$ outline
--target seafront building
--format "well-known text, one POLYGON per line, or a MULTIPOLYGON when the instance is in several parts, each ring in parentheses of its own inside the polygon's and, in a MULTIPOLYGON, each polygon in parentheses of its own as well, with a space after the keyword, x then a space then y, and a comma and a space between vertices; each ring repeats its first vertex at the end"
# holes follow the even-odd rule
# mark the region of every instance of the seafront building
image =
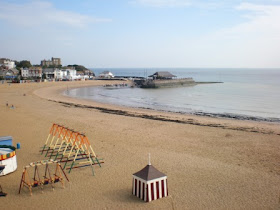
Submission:
POLYGON ((58 80, 73 80, 78 79, 78 77, 76 73, 76 70, 74 69, 55 69, 54 72, 54 78, 58 80))
POLYGON ((75 80, 73 79, 77 78, 77 71, 74 69, 66 69, 67 71, 67 78, 71 80, 75 80))
MULTIPOLYGON (((93 78, 94 74, 89 70, 82 66, 82 70, 76 70, 75 65, 62 68, 61 65, 61 59, 52 57, 51 60, 41 60, 41 66, 37 65, 29 67, 25 67, 21 68, 19 67, 16 69, 15 61, 5 58, 0 58, 0 80, 11 80, 18 79, 14 81, 19 83, 19 80, 34 79, 39 80, 37 79, 58 80, 84 80, 88 79, 93 78)), ((20 66, 26 66, 25 64, 20 66)))
POLYGON ((99 74, 99 78, 104 79, 109 79, 114 78, 114 74, 113 76, 112 72, 108 71, 103 71, 103 72, 99 74))
POLYGON ((185 78, 173 79, 177 77, 176 76, 166 71, 159 71, 161 72, 157 72, 152 75, 151 75, 146 79, 142 79, 134 80, 134 82, 138 87, 143 88, 155 88, 168 87, 172 87, 191 86, 196 85, 196 82, 192 79, 194 78, 185 78))
POLYGON ((21 75, 23 78, 27 78, 29 74, 29 69, 27 68, 22 68, 21 71, 21 75))
POLYGON ((54 74, 56 80, 60 80, 67 79, 67 70, 63 69, 55 69, 54 74))
POLYGON ((176 77, 176 76, 167 71, 161 71, 154 73, 155 74, 149 76, 149 78, 152 78, 154 80, 159 79, 163 79, 167 80, 170 79, 170 80, 176 77))
POLYGON ((18 76, 19 72, 17 69, 13 68, 14 69, 4 69, 0 70, 0 77, 6 79, 14 79, 18 76))
POLYGON ((24 78, 41 78, 42 76, 42 67, 32 67, 28 68, 22 68, 21 71, 21 76, 24 78))
POLYGON ((81 78, 79 77, 81 76, 77 75, 77 71, 74 69, 67 69, 49 68, 45 68, 47 69, 43 69, 43 73, 46 79, 64 80, 73 80, 81 78))
POLYGON ((55 78, 54 73, 55 69, 53 68, 46 68, 44 69, 43 70, 43 74, 46 79, 54 79, 55 78))

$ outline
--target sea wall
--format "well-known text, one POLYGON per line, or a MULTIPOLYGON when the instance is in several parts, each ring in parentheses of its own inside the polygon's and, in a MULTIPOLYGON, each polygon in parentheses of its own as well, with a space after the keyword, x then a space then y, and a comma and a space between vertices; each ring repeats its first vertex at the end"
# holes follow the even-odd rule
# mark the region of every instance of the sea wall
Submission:
POLYGON ((179 79, 161 80, 141 80, 135 81, 136 85, 137 85, 142 88, 156 88, 167 87, 171 87, 186 86, 193 85, 197 84, 195 82, 192 78, 182 78, 184 79, 179 79))

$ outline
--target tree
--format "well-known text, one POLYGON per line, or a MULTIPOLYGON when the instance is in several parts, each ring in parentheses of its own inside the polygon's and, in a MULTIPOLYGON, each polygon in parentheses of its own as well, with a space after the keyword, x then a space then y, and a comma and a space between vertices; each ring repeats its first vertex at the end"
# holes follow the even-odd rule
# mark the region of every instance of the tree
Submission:
POLYGON ((19 62, 18 61, 17 67, 22 68, 30 68, 32 66, 30 62, 31 61, 23 60, 19 62))
POLYGON ((82 71, 89 70, 87 68, 81 65, 73 64, 75 65, 69 65, 66 67, 73 67, 78 71, 82 71))
POLYGON ((50 65, 45 68, 55 68, 57 66, 53 65, 50 65))
POLYGON ((18 74, 21 78, 21 68, 17 67, 15 68, 19 71, 18 74))

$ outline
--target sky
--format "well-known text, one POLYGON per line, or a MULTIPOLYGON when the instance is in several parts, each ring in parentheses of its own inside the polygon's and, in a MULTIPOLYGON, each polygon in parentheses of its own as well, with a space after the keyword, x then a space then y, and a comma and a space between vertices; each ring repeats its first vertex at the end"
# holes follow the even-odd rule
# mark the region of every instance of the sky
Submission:
POLYGON ((280 68, 280 0, 226 0, 222 1, 214 0, 78 0, 0 0, 0 57, 9 58, 15 60, 30 60, 32 64, 40 64, 40 60, 60 57, 63 65, 78 64, 91 68, 158 68, 162 67, 173 68, 280 68))

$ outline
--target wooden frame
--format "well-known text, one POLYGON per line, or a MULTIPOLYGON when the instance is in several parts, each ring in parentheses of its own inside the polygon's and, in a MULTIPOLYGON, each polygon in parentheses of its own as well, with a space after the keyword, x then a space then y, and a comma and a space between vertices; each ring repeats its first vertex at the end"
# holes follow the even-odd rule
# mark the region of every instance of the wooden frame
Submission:
POLYGON ((45 144, 44 145, 41 151, 41 155, 46 151, 45 157, 52 158, 59 161, 59 162, 64 163, 63 169, 66 169, 70 173, 72 169, 91 166, 93 176, 94 174, 94 170, 93 165, 99 165, 101 168, 101 163, 105 163, 101 159, 97 158, 97 157, 88 139, 84 134, 54 123, 51 128, 45 144))
POLYGON ((33 162, 28 165, 24 167, 21 179, 19 190, 19 194, 20 194, 22 189, 25 187, 29 189, 30 195, 32 195, 32 188, 39 187, 43 190, 43 186, 46 185, 51 184, 53 191, 54 189, 54 183, 60 182, 61 183, 63 188, 64 188, 64 179, 62 175, 64 175, 64 176, 69 183, 69 180, 63 169, 58 161, 48 160, 41 160, 43 161, 33 162), (32 179, 31 180, 28 172, 28 169, 32 167, 34 167, 34 174, 32 179), (51 164, 56 164, 55 174, 52 174, 49 165, 51 164), (39 172, 39 168, 41 168, 44 167, 44 175, 40 176, 39 172))

